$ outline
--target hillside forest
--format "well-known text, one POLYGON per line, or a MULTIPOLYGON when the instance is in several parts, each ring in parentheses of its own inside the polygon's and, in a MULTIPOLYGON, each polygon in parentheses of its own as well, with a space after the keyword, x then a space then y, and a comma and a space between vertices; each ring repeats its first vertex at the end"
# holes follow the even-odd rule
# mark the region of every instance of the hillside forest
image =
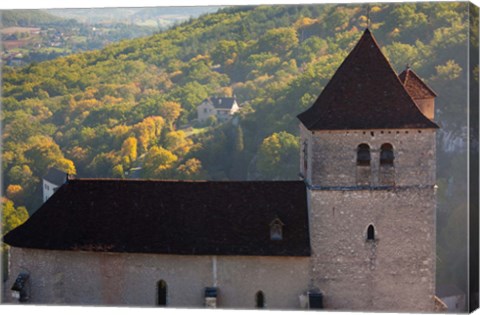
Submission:
POLYGON ((51 166, 81 178, 132 178, 198 180, 273 180, 298 179, 299 145, 297 115, 311 105, 367 27, 367 23, 395 70, 400 73, 407 64, 437 92, 436 119, 440 126, 437 142, 438 213, 437 220, 437 284, 454 284, 466 291, 467 195, 467 76, 478 76, 478 66, 470 70, 467 61, 468 42, 478 45, 478 15, 472 21, 477 27, 470 30, 469 4, 464 2, 433 2, 429 3, 389 3, 368 6, 341 4, 229 7, 196 18, 149 37, 121 41, 98 50, 75 54, 21 67, 2 66, 2 188, 4 215, 22 220, 2 220, 3 233, 31 214, 41 205, 41 180, 51 166), (202 124, 196 121, 196 108, 204 99, 214 95, 235 97, 242 108, 229 122, 221 123, 213 118, 202 124))

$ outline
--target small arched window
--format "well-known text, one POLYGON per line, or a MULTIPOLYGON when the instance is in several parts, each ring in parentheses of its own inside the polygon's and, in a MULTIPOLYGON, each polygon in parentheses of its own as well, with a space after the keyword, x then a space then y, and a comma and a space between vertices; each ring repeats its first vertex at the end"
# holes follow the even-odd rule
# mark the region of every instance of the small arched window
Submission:
POLYGON ((265 296, 263 292, 262 291, 258 291, 255 296, 256 309, 257 308, 265 308, 265 296))
POLYGON ((157 282, 157 305, 160 306, 166 306, 167 304, 167 285, 165 281, 163 280, 161 280, 157 282))
POLYGON ((357 165, 360 166, 370 166, 370 159, 371 161, 370 152, 370 148, 368 144, 362 143, 364 144, 360 144, 357 149, 357 165))
POLYGON ((373 241, 374 239, 375 241, 375 230, 373 226, 374 225, 369 225, 367 231, 367 240, 373 241))
POLYGON ((393 166, 394 158, 393 147, 392 145, 388 143, 384 143, 381 147, 380 160, 380 165, 393 166))
POLYGON ((270 239, 275 241, 284 239, 283 238, 283 228, 284 224, 283 223, 280 219, 276 218, 270 224, 270 239))

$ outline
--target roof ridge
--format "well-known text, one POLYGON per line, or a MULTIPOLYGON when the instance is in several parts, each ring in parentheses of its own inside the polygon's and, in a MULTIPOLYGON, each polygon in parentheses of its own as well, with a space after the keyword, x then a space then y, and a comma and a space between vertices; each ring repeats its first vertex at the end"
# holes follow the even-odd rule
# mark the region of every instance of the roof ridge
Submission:
POLYGON ((238 180, 221 181, 217 180, 194 180, 160 179, 131 179, 109 178, 74 178, 69 180, 69 182, 129 182, 133 182, 137 183, 141 182, 168 183, 215 183, 219 184, 242 183, 294 183, 298 182, 300 183, 304 183, 304 181, 300 180, 238 180))

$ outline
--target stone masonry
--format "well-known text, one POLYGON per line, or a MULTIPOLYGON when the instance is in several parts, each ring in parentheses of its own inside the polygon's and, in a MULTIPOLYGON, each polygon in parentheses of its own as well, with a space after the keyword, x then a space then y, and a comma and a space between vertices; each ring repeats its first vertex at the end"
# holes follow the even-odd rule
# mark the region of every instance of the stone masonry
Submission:
MULTIPOLYGON (((261 290, 265 295, 266 308, 275 309, 298 309, 300 295, 304 294, 309 275, 308 271, 309 257, 286 257, 210 256, 141 254, 76 251, 49 251, 34 249, 11 247, 11 253, 15 260, 11 267, 10 273, 11 277, 6 284, 9 289, 15 280, 15 276, 21 272, 29 272, 31 284, 29 304, 84 305, 106 305, 156 306, 157 282, 163 279, 167 284, 167 306, 173 307, 204 308, 204 289, 208 286, 218 286, 219 290, 217 306, 221 308, 255 308, 255 294, 261 290)), ((19 303, 7 295, 5 303, 19 303)))
POLYGON ((313 289, 318 289, 324 294, 325 309, 357 309, 399 311, 432 311, 435 291, 435 131, 427 129, 417 130, 410 129, 398 130, 363 130, 312 132, 301 126, 302 143, 307 143, 307 170, 301 165, 309 190, 309 223, 312 251, 311 263, 312 267, 313 289), (393 185, 382 186, 379 180, 381 169, 379 164, 380 146, 387 142, 394 147, 393 185), (367 171, 371 174, 370 185, 358 185, 357 179, 358 173, 356 161, 358 144, 367 143, 371 149, 371 161, 367 171), (367 240, 367 229, 371 224, 374 229, 374 240, 367 240))

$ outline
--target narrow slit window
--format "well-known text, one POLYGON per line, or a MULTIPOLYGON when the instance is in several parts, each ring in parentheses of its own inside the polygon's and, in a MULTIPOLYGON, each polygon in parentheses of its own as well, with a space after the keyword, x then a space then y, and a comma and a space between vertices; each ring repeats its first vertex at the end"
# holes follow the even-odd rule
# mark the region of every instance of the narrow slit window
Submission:
POLYGON ((306 178, 306 175, 308 167, 308 143, 306 140, 303 144, 303 155, 304 171, 304 175, 306 178))
POLYGON ((256 308, 265 308, 265 296, 263 292, 262 291, 258 291, 256 294, 255 301, 256 299, 256 308))
POLYGON ((373 241, 374 239, 375 241, 375 231, 373 225, 369 225, 368 229, 367 230, 367 240, 373 241))
POLYGON ((357 165, 360 166, 370 166, 370 162, 371 158, 370 153, 370 148, 368 144, 360 144, 357 149, 357 165))
POLYGON ((386 143, 381 146, 380 161, 380 165, 391 166, 393 166, 394 158, 393 146, 391 144, 387 143, 386 143))
POLYGON ((165 281, 164 280, 160 280, 157 284, 157 305, 160 306, 166 306, 167 304, 167 285, 165 281))

